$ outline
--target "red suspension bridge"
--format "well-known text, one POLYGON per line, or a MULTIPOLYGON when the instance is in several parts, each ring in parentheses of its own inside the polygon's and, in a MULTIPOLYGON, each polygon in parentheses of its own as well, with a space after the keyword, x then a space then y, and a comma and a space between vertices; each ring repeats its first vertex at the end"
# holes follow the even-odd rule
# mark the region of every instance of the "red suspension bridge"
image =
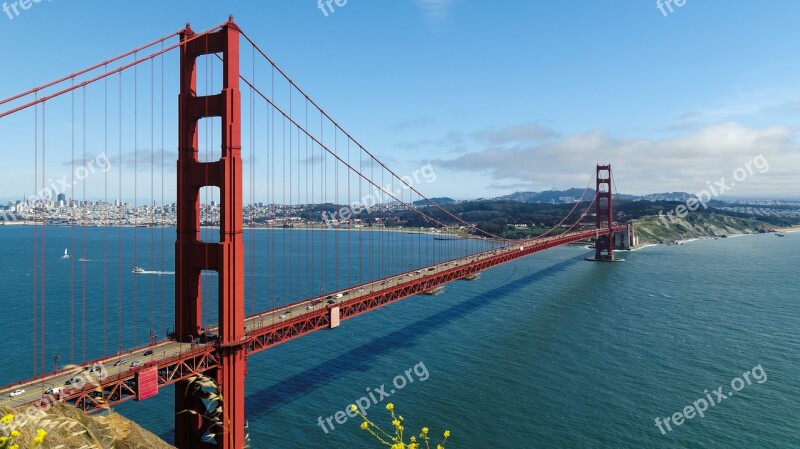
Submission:
POLYGON ((565 218, 541 237, 511 242, 480 229, 432 201, 375 157, 290 79, 245 32, 231 20, 201 34, 187 28, 112 59, 1 101, 0 124, 30 138, 13 144, 32 155, 30 187, 34 195, 15 204, 14 217, 28 223, 33 236, 32 284, 33 376, 0 389, 0 405, 14 406, 62 401, 90 412, 128 401, 140 401, 155 396, 164 386, 175 385, 176 446, 182 448, 244 448, 246 359, 253 354, 321 329, 335 329, 341 322, 411 296, 431 292, 456 280, 473 279, 487 269, 561 245, 592 240, 595 244, 595 261, 614 261, 614 249, 629 247, 632 229, 614 224, 611 165, 596 166, 594 198, 581 198, 565 218), (52 276, 53 223, 68 227, 69 237, 62 262, 69 265, 67 280, 52 276), (60 360, 78 369, 59 368, 60 350, 52 348, 64 336, 49 331, 54 321, 69 322, 69 355, 60 360), (329 229, 321 214, 339 210, 338 204, 350 205, 333 224, 350 232, 329 229), (200 374, 214 380, 214 396, 194 382, 200 374), (170 285, 167 250, 174 240, 174 287, 170 285), (69 385, 78 371, 94 377, 91 385, 69 385), (384 198, 368 207, 360 202, 367 194, 384 198), (166 338, 158 338, 171 316, 175 326, 166 338), (67 314, 47 311, 68 301, 67 314), (177 112, 164 98, 178 97, 177 112), (174 288, 174 316, 167 308, 174 288), (407 224, 417 223, 411 238, 407 224), (70 170, 61 178, 66 159, 70 170), (594 223, 585 223, 593 211, 594 223))

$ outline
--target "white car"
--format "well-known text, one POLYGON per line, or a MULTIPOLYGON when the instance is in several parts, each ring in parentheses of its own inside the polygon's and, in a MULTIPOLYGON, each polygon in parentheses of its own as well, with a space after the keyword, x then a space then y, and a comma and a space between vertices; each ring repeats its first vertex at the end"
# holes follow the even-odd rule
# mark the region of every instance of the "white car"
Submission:
POLYGON ((21 395, 25 393, 25 390, 23 389, 18 389, 14 391, 13 391, 8 394, 9 397, 16 397, 21 395))

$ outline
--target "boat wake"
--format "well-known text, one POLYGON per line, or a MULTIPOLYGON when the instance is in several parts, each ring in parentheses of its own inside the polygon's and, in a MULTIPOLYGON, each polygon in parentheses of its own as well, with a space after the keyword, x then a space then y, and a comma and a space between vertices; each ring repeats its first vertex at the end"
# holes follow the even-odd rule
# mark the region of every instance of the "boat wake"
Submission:
POLYGON ((140 271, 136 271, 135 274, 140 275, 173 275, 176 273, 173 271, 155 271, 144 270, 140 271))

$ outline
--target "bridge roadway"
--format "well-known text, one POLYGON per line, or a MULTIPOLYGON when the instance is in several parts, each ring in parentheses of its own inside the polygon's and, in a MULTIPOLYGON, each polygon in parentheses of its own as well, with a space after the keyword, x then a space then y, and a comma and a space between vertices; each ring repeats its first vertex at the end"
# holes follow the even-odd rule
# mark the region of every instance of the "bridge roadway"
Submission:
MULTIPOLYGON (((356 287, 311 298, 248 317, 245 322, 246 339, 240 343, 247 345, 249 355, 317 330, 335 327, 337 311, 340 320, 345 320, 411 296, 417 295, 453 281, 471 277, 487 269, 552 248, 605 235, 611 231, 594 229, 535 240, 523 240, 510 245, 389 277, 356 287)), ((157 367, 158 388, 163 387, 217 367, 217 342, 188 343, 167 340, 153 345, 138 348, 112 356, 9 385, 0 388, 0 406, 13 407, 56 400, 68 403, 90 412, 130 400, 141 400, 138 382, 140 371, 157 367), (72 388, 65 383, 79 376, 88 385, 72 388), (45 394, 49 389, 65 387, 58 397, 45 394), (9 396, 16 390, 25 390, 21 395, 9 396), (97 366, 101 372, 88 371, 93 366, 97 366), (143 366, 131 366, 137 361, 143 366)), ((613 229, 618 232, 626 230, 624 225, 613 229)))

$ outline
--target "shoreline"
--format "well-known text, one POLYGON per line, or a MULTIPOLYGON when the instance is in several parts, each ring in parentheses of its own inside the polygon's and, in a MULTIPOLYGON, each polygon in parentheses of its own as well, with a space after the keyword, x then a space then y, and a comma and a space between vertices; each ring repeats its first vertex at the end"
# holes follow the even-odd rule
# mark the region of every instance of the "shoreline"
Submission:
MULTIPOLYGON (((668 243, 646 243, 633 248, 629 250, 615 250, 615 252, 633 252, 652 247, 663 246, 680 246, 697 241, 714 240, 719 240, 724 238, 720 237, 702 236, 704 237, 697 237, 680 240, 668 243)), ((727 235, 725 238, 736 238, 752 236, 759 236, 774 235, 777 233, 800 233, 800 227, 795 227, 793 228, 781 228, 780 231, 764 233, 744 233, 727 235), (789 230, 783 230, 785 229, 791 229, 789 230)))
MULTIPOLYGON (((317 226, 297 226, 285 228, 278 226, 264 226, 252 227, 244 226, 242 230, 259 231, 280 231, 289 230, 322 231, 371 232, 400 232, 410 234, 416 234, 463 238, 469 238, 470 235, 445 232, 435 230, 415 228, 381 227, 341 228, 328 227, 324 225, 317 226)), ((136 229, 150 230, 169 229, 173 230, 177 228, 174 224, 150 226, 136 225, 124 224, 126 225, 113 225, 105 226, 96 224, 86 225, 77 224, 73 225, 42 223, 40 222, 0 222, 0 230, 5 226, 17 228, 26 226, 31 227, 79 228, 136 229)), ((200 226, 199 230, 218 230, 220 226, 200 226)), ((479 240, 482 238, 475 238, 479 240)))

